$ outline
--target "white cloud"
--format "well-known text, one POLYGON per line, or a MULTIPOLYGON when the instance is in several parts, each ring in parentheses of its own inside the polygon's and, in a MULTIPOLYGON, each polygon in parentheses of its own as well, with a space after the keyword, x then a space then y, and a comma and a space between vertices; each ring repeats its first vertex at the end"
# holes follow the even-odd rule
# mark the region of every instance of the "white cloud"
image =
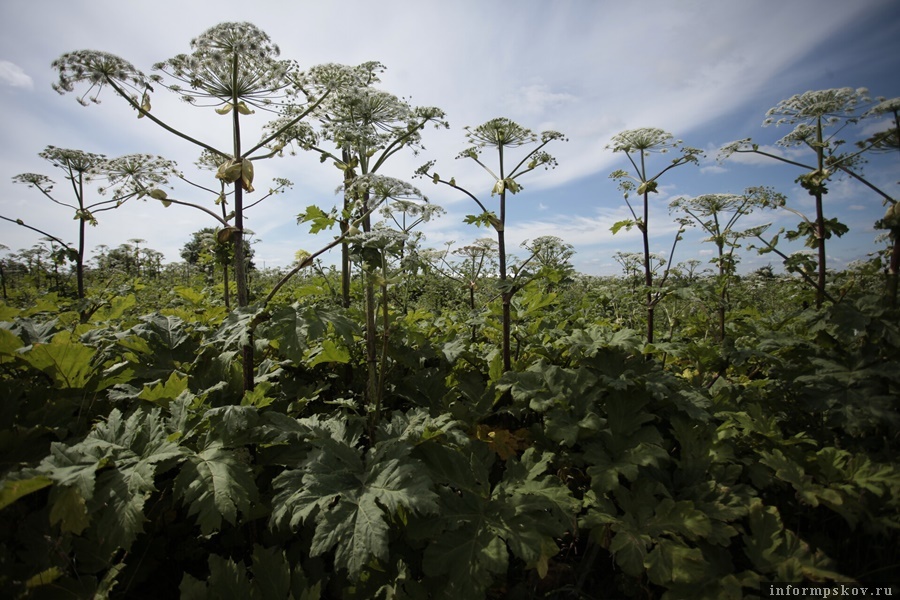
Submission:
POLYGON ((4 60, 0 60, 0 82, 6 85, 27 89, 33 89, 33 80, 23 69, 14 63, 4 60))
MULTIPOLYGON (((610 240, 609 225, 629 215, 607 173, 628 164, 624 156, 604 149, 611 135, 624 129, 658 125, 695 146, 707 141, 690 137, 696 129, 714 127, 725 140, 771 133, 759 128, 765 110, 780 99, 819 85, 804 58, 816 54, 834 70, 868 61, 845 46, 830 49, 822 43, 888 2, 844 3, 839 10, 819 11, 819 0, 798 0, 769 11, 753 3, 645 0, 638 15, 629 3, 523 1, 513 12, 502 3, 462 0, 452 3, 422 0, 412 12, 406 1, 289 4, 274 0, 259 0, 260 10, 247 17, 270 35, 286 59, 296 59, 303 68, 324 62, 356 63, 376 59, 388 66, 381 87, 418 105, 437 105, 447 112, 452 129, 423 132, 427 149, 419 156, 396 154, 385 174, 407 179, 420 164, 435 159, 438 173, 489 194, 491 183, 476 165, 453 159, 467 144, 462 127, 505 115, 536 131, 554 128, 570 139, 547 147, 560 163, 556 170, 529 173, 521 199, 551 189, 555 197, 532 202, 518 200, 514 213, 525 237, 553 234, 597 252, 597 240, 610 240), (602 198, 615 198, 616 210, 605 216, 590 212, 602 198), (759 115, 733 131, 736 111, 759 115), (765 30, 770 44, 745 33, 765 30), (598 183, 572 191, 590 176, 598 183), (297 23, 316 24, 297 34, 297 23)), ((81 108, 70 95, 59 98, 41 79, 54 76, 47 65, 63 52, 89 47, 119 54, 150 74, 152 63, 189 50, 189 40, 243 6, 235 0, 197 0, 171 21, 171 0, 132 6, 110 0, 73 0, 54 10, 53 19, 36 19, 37 3, 27 4, 0 22, 5 62, 0 62, 0 83, 31 88, 32 80, 19 65, 41 77, 26 103, 19 94, 0 94, 0 109, 7 118, 0 161, 9 171, 0 174, 0 213, 36 220, 54 211, 19 186, 11 193, 10 176, 27 170, 56 174, 35 155, 48 143, 115 155, 146 151, 164 154, 187 170, 197 150, 154 127, 104 90, 103 105, 81 108), (12 198, 29 199, 22 209, 12 205, 12 198)), ((248 223, 264 241, 256 251, 271 264, 282 254, 288 263, 296 247, 316 248, 303 227, 294 227, 295 215, 311 203, 330 208, 340 173, 308 154, 259 164, 258 181, 281 175, 295 181, 294 190, 254 210, 248 223)), ((156 206, 106 214, 88 242, 115 246, 139 235, 174 261, 191 231, 210 223, 199 211, 161 212, 156 206)), ((433 201, 454 212, 428 226, 428 246, 455 239, 463 243, 490 233, 461 224, 461 215, 476 210, 469 198, 421 180, 413 180, 433 201)), ((215 114, 165 99, 166 93, 158 88, 153 97, 154 113, 216 144, 229 144, 215 114)), ((706 160, 690 177, 714 176, 715 185, 735 191, 763 182, 757 169, 740 186, 726 184, 750 165, 778 165, 779 160, 743 153, 721 164, 706 160)), ((28 247, 35 237, 12 226, 0 230, 10 248, 28 247)), ((679 173, 676 188, 664 187, 654 203, 685 193, 694 195, 711 190, 689 189, 679 173)), ((631 246, 635 230, 615 236, 616 245, 631 246)), ((857 191, 849 205, 864 205, 868 201, 857 191)), ((59 224, 67 232, 72 215, 60 215, 59 224)), ((652 227, 663 226, 664 209, 652 227)), ((785 149, 762 146, 780 156, 785 149)))
POLYGON ((575 96, 568 93, 551 91, 550 87, 541 83, 535 83, 520 87, 513 93, 507 96, 505 103, 509 110, 516 114, 530 117, 539 116, 549 111, 556 110, 564 110, 566 105, 576 100, 575 96))
POLYGON ((710 165, 701 167, 700 172, 704 174, 719 174, 728 172, 728 169, 720 165, 716 164, 712 164, 710 165))

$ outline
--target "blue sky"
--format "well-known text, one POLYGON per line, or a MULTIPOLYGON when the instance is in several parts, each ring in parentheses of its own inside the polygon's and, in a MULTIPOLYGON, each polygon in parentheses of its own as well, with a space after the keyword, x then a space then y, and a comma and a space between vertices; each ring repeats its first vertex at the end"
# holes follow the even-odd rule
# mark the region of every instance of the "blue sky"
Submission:
MULTIPOLYGON (((250 21, 268 33, 286 57, 306 67, 328 62, 355 64, 375 59, 388 67, 380 87, 417 105, 439 106, 447 113, 450 130, 426 130, 420 156, 397 156, 383 173, 409 180, 418 165, 436 159, 435 170, 488 199, 493 182, 484 173, 454 158, 466 145, 463 128, 502 115, 538 132, 553 128, 569 138, 547 148, 560 162, 555 171, 531 173, 520 181, 526 188, 509 201, 508 246, 521 256, 520 242, 552 234, 575 246, 575 267, 595 276, 621 272, 613 254, 641 250, 637 231, 612 235, 609 226, 630 214, 609 172, 628 166, 625 157, 605 149, 611 137, 622 130, 656 126, 708 153, 701 165, 679 167, 662 178, 651 208, 652 251, 667 254, 676 228, 666 206, 673 198, 710 193, 738 193, 753 185, 770 185, 788 196, 791 207, 809 213, 813 200, 793 181, 802 172, 769 160, 715 161, 718 146, 747 136, 767 147, 790 130, 762 125, 766 111, 781 100, 808 90, 867 86, 873 96, 900 97, 900 4, 894 0, 753 0, 646 0, 607 2, 584 0, 454 1, 215 1, 132 3, 104 0, 7 0, 0 5, 0 110, 4 143, 0 145, 0 215, 21 219, 71 242, 77 235, 72 215, 10 178, 22 172, 39 172, 63 182, 37 154, 49 145, 119 156, 144 151, 175 160, 189 174, 197 151, 135 114, 111 93, 105 93, 101 104, 84 107, 52 90, 51 61, 67 51, 90 49, 115 53, 150 75, 154 63, 189 50, 189 40, 221 21, 250 21)), ((257 183, 282 176, 295 182, 292 191, 254 207, 246 225, 256 233, 256 264, 274 267, 289 265, 298 249, 313 251, 331 241, 330 233, 311 237, 295 218, 307 205, 333 206, 340 173, 311 153, 258 164, 257 183)), ((214 224, 198 210, 136 202, 103 214, 98 227, 88 231, 88 246, 116 246, 138 237, 173 261, 193 231, 214 224)), ((828 245, 829 265, 839 269, 875 250, 873 222, 885 212, 880 198, 853 181, 832 183, 824 210, 850 226, 852 232, 828 245)), ((477 211, 473 201, 421 179, 412 181, 448 213, 423 227, 428 246, 463 245, 492 232, 462 223, 465 215, 477 211)), ((191 108, 158 90, 153 99, 154 114, 203 139, 217 140, 228 133, 211 109, 191 108)), ((900 158, 886 156, 870 162, 865 173, 897 198, 900 158)), ((0 222, 0 242, 14 250, 31 247, 40 236, 10 223, 0 222)), ((711 247, 690 234, 677 248, 674 262, 711 257, 711 247)), ((794 226, 799 218, 785 212, 750 215, 741 224, 773 223, 773 228, 794 226)), ((740 269, 747 271, 780 260, 744 252, 740 269)), ((874 121, 847 132, 848 140, 884 126, 874 121)), ((265 119, 248 120, 250 140, 265 119)))

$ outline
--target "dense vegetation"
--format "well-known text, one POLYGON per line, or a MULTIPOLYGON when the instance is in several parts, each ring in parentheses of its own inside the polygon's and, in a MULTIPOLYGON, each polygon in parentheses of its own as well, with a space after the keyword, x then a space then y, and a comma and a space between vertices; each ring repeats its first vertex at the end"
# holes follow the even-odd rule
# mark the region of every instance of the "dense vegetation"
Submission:
MULTIPOLYGON (((222 187, 210 214, 219 224, 186 240, 182 264, 165 265, 143 239, 99 252, 94 265, 57 237, 1 260, 0 351, 2 485, 0 492, 0 588, 8 598, 95 598, 751 598, 766 581, 900 581, 900 413, 900 328, 896 303, 896 244, 843 272, 828 271, 815 256, 784 256, 788 274, 735 272, 742 240, 755 239, 764 252, 782 253, 763 229, 740 232, 732 227, 748 208, 783 204, 784 198, 764 188, 681 201, 685 222, 705 228, 718 250, 712 271, 638 252, 619 254, 623 277, 580 276, 571 266, 572 247, 554 237, 529 241, 520 260, 504 249, 505 209, 494 215, 482 196, 426 164, 417 174, 465 193, 483 210, 469 220, 498 234, 451 252, 428 249, 413 228, 433 213, 413 186, 376 173, 395 151, 414 146, 425 123, 444 125, 440 110, 415 108, 374 90, 376 64, 350 69, 329 66, 302 81, 313 98, 307 106, 286 103, 259 145, 225 154, 201 143, 222 187), (297 219, 328 238, 320 251, 298 253, 293 269, 255 270, 238 216, 253 188, 252 152, 275 154, 291 144, 319 154, 339 168, 345 203, 330 210, 310 206, 297 219), (338 267, 326 267, 318 257, 333 248, 342 253, 338 267), (321 118, 321 133, 299 126, 306 117, 321 118)), ((543 147, 562 138, 554 131, 537 135, 502 118, 471 130, 473 146, 461 154, 484 167, 501 202, 521 189, 518 176, 556 163, 543 147)), ((197 207, 161 189, 175 171, 161 159, 129 159, 125 176, 102 157, 47 151, 73 182, 90 170, 111 175, 115 205, 135 197, 197 207), (92 164, 72 171, 72 157, 92 164)), ((128 83, 142 93, 122 95, 152 120, 144 75, 114 56, 73 54, 59 60, 64 92, 80 77, 94 85, 128 83)), ((623 132, 614 147, 643 167, 645 152, 676 147, 664 131, 623 132)), ((613 176, 645 202, 622 227, 648 228, 647 197, 665 168, 613 176)), ((837 170, 862 177, 837 149, 806 137, 830 169, 804 181, 814 195, 837 170)), ((819 214, 788 235, 820 247, 841 225, 819 214)), ((231 92, 229 105, 216 109, 236 125, 258 92, 231 92)), ((182 55, 158 67, 193 85, 190 58, 182 55)), ((893 200, 882 224, 895 243, 898 229, 893 200)), ((691 162, 696 150, 681 146, 673 166, 691 162)), ((889 134, 863 144, 865 149, 891 147, 889 134)), ((47 180, 35 175, 22 180, 50 194, 47 180)), ((94 218, 78 196, 79 225, 94 218)), ((749 142, 737 142, 728 152, 759 151, 749 142)), ((275 80, 291 72, 272 65, 265 71, 275 80)), ((215 29, 193 45, 199 53, 215 29)), ((223 23, 224 32, 251 26, 223 23)))

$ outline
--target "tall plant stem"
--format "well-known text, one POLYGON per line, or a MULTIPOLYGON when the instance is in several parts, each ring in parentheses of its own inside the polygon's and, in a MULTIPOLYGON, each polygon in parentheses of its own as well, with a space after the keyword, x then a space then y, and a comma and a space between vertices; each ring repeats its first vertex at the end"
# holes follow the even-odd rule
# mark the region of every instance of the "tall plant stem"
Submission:
MULTIPOLYGON (((506 191, 505 186, 500 193, 500 225, 497 229, 499 260, 499 276, 501 285, 502 333, 502 345, 501 349, 503 369, 504 373, 511 370, 511 301, 513 292, 506 289, 507 275, 507 261, 505 243, 506 203, 506 191)), ((500 180, 505 180, 503 144, 498 146, 500 180)))
MULTIPOLYGON (((816 221, 815 226, 817 241, 818 262, 817 271, 816 294, 816 307, 820 309, 825 299, 826 275, 826 251, 825 240, 826 236, 823 203, 823 195, 820 190, 816 190, 815 196, 816 212, 816 221)), ((817 166, 820 172, 824 169, 824 151, 821 118, 817 119, 817 144, 816 148, 817 160, 817 166)))

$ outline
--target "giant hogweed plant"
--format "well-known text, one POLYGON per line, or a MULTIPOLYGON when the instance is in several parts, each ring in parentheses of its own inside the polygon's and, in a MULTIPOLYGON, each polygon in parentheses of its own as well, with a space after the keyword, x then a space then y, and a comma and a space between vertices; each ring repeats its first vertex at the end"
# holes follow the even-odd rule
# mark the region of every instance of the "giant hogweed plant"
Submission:
POLYGON ((740 247, 739 240, 750 236, 751 232, 737 230, 735 227, 739 219, 757 209, 783 206, 785 202, 784 196, 764 187, 749 188, 742 194, 706 194, 691 198, 680 197, 670 204, 670 211, 683 213, 686 217, 679 218, 680 224, 685 227, 699 227, 710 236, 703 241, 711 241, 716 246, 716 255, 709 261, 717 267, 718 273, 717 289, 718 295, 717 313, 718 317, 717 338, 724 344, 726 337, 726 313, 728 309, 729 285, 736 273, 736 269, 739 258, 734 252, 740 247))
MULTIPOLYGON (((720 158, 726 159, 736 153, 749 153, 756 154, 806 170, 795 180, 814 198, 815 215, 811 218, 793 209, 802 219, 796 230, 785 232, 788 240, 802 239, 816 254, 813 274, 796 258, 788 257, 776 249, 779 234, 768 240, 758 236, 764 243, 766 251, 774 251, 784 259, 787 267, 802 274, 815 287, 817 307, 827 300, 835 300, 827 291, 827 268, 826 241, 833 236, 840 237, 848 231, 848 227, 834 218, 826 218, 824 210, 824 197, 828 190, 828 183, 843 174, 860 182, 880 197, 891 208, 897 200, 864 177, 862 169, 868 152, 880 151, 891 130, 861 141, 853 150, 845 150, 846 140, 838 137, 846 134, 846 130, 863 119, 891 112, 897 101, 883 101, 871 108, 872 100, 866 88, 846 88, 815 90, 795 95, 780 102, 768 111, 763 125, 793 125, 793 130, 775 143, 780 147, 806 149, 812 156, 811 162, 767 150, 748 138, 727 144, 720 149, 720 158), (860 112, 869 105, 871 110, 860 112)), ((897 263, 892 262, 892 270, 888 280, 889 293, 895 303, 897 263)))
MULTIPOLYGON (((23 173, 13 177, 13 181, 35 189, 52 202, 74 212, 74 219, 78 221, 78 242, 73 246, 63 240, 19 219, 0 217, 47 236, 64 247, 68 257, 75 265, 77 297, 82 300, 86 298, 85 279, 86 225, 98 226, 97 214, 117 208, 132 198, 140 197, 144 188, 166 185, 169 179, 177 174, 174 163, 161 157, 143 154, 132 154, 110 159, 103 155, 79 150, 49 146, 38 155, 61 171, 71 190, 72 198, 62 197, 54 190, 55 182, 48 176, 36 173, 23 173), (97 184, 96 191, 101 197, 91 199, 88 185, 97 184)), ((85 306, 82 310, 82 321, 90 316, 91 308, 85 306)))
MULTIPOLYGON (((365 235, 373 233, 372 206, 379 206, 389 198, 395 203, 405 203, 409 210, 429 217, 434 210, 417 190, 396 179, 380 177, 379 171, 392 156, 405 149, 416 152, 422 147, 421 132, 429 123, 437 128, 448 127, 443 111, 434 107, 414 107, 404 100, 375 87, 384 68, 379 62, 368 62, 355 67, 325 65, 311 71, 310 80, 317 81, 321 78, 353 82, 339 88, 312 111, 312 116, 320 122, 320 132, 303 146, 307 149, 319 153, 322 163, 330 160, 341 173, 342 206, 330 212, 339 215, 341 259, 341 296, 344 309, 351 306, 351 245, 349 240, 360 232, 365 235)), ((367 375, 366 400, 378 414, 383 393, 380 374, 386 352, 382 342, 380 352, 377 325, 379 304, 376 299, 376 287, 382 287, 382 339, 387 335, 387 291, 378 283, 386 281, 386 273, 380 279, 375 274, 381 265, 377 259, 370 263, 375 269, 365 269, 364 308, 367 375)), ((278 147, 286 147, 295 138, 290 127, 282 124, 296 121, 297 108, 286 107, 279 118, 269 128, 275 132, 278 147)), ((313 232, 322 230, 324 210, 311 205, 299 218, 313 222, 313 232)), ((380 253, 371 246, 373 253, 380 253)))
POLYGON ((555 168, 557 160, 544 149, 549 143, 566 139, 561 133, 554 131, 544 131, 539 135, 507 118, 499 117, 486 122, 476 127, 466 127, 466 136, 472 146, 462 151, 457 157, 472 160, 482 168, 492 179, 491 197, 497 196, 499 203, 499 212, 491 211, 482 200, 483 196, 457 184, 455 178, 443 179, 433 170, 434 160, 417 169, 417 175, 430 178, 436 184, 443 184, 463 193, 474 201, 481 212, 467 217, 466 222, 482 226, 490 226, 495 230, 497 237, 499 270, 498 275, 501 306, 501 354, 503 371, 509 371, 512 366, 510 301, 523 284, 510 278, 509 259, 506 246, 507 198, 524 189, 519 179, 526 174, 540 167, 547 169, 555 168), (485 149, 496 152, 496 166, 493 170, 481 156, 485 149), (521 157, 511 158, 509 151, 520 147, 529 148, 521 157))
MULTIPOLYGON (((0 565, 0 586, 12 596, 70 593, 77 597, 183 597, 316 598, 540 596, 547 593, 623 597, 713 598, 750 596, 766 581, 837 580, 892 565, 900 483, 892 451, 894 370, 877 367, 896 362, 900 339, 889 309, 863 299, 789 317, 736 321, 732 367, 711 385, 667 370, 642 356, 645 346, 640 333, 584 322, 550 304, 534 310, 542 324, 521 354, 524 368, 487 377, 462 319, 453 328, 446 317, 392 318, 391 351, 404 356, 408 369, 384 371, 390 389, 408 401, 389 403, 376 426, 336 385, 360 327, 338 311, 313 304, 273 307, 253 339, 262 358, 257 388, 245 393, 231 356, 239 352, 245 330, 236 311, 219 327, 201 309, 123 318, 127 301, 101 321, 75 326, 12 314, 0 329, 0 382, 11 393, 4 405, 4 473, 0 487, 0 520, 10 554, 0 565), (498 392, 509 394, 517 429, 482 422, 498 392)), ((525 312, 546 300, 538 286, 530 286, 513 301, 525 312)))
MULTIPOLYGON (((323 163, 329 160, 342 174, 341 186, 344 191, 344 200, 340 225, 341 232, 346 234, 353 219, 361 215, 353 215, 351 209, 358 207, 366 192, 352 183, 355 177, 377 174, 389 159, 404 149, 417 153, 422 147, 422 130, 430 123, 436 128, 449 128, 444 112, 437 107, 413 107, 405 100, 374 86, 380 82, 379 75, 386 68, 381 64, 373 61, 350 67, 328 64, 310 70, 310 79, 317 82, 321 79, 349 81, 353 85, 342 85, 312 112, 311 116, 320 122, 320 132, 303 147, 319 154, 323 163), (350 192, 359 192, 363 197, 351 197, 350 192)), ((278 134, 277 146, 291 145, 296 137, 290 127, 286 128, 282 124, 296 120, 297 108, 285 107, 279 120, 269 126, 278 134)), ((345 307, 349 307, 350 271, 349 247, 345 243, 341 245, 342 296, 345 307)), ((373 223, 368 214, 359 223, 363 231, 369 231, 373 223)))
MULTIPOLYGON (((654 343, 654 322, 655 308, 664 296, 663 286, 670 270, 665 268, 660 279, 655 284, 650 246, 649 220, 650 216, 650 193, 658 193, 659 178, 671 169, 688 164, 698 164, 702 150, 684 145, 682 141, 673 139, 673 135, 656 127, 622 131, 613 137, 607 149, 625 154, 631 166, 631 171, 619 169, 610 174, 610 178, 616 180, 633 218, 615 223, 611 229, 614 235, 623 228, 637 227, 642 236, 644 281, 647 319, 647 343, 654 343), (664 154, 676 150, 680 153, 655 174, 646 163, 651 154, 664 154), (629 199, 633 192, 643 201, 637 211, 629 199)), ((672 265, 672 257, 682 232, 676 233, 666 264, 672 265)))
MULTIPOLYGON (((249 305, 245 260, 243 255, 245 195, 254 192, 254 161, 277 155, 278 144, 284 145, 285 132, 290 132, 297 143, 306 144, 312 131, 298 124, 337 86, 346 82, 325 78, 308 80, 293 61, 279 60, 280 50, 263 31, 248 23, 226 22, 211 28, 191 41, 191 53, 178 55, 153 67, 161 73, 149 77, 124 59, 100 51, 78 51, 64 54, 52 64, 60 76, 54 88, 61 93, 73 92, 78 85, 87 85, 87 90, 77 98, 81 104, 99 103, 99 95, 107 86, 136 110, 139 118, 146 118, 170 133, 206 151, 217 160, 216 177, 233 188, 233 225, 224 228, 234 243, 234 262, 238 307, 249 305), (219 148, 189 133, 179 130, 152 112, 151 100, 155 84, 183 97, 190 105, 211 109, 228 118, 231 146, 219 148), (290 119, 256 143, 247 143, 243 128, 245 119, 256 110, 273 113, 287 104, 303 107, 290 119)), ((253 386, 253 347, 248 343, 242 350, 245 385, 250 390, 253 386)), ((172 203, 163 190, 151 190, 147 195, 164 203, 172 203)))
MULTIPOLYGON (((4 329, 2 359, 4 377, 32 368, 46 369, 58 388, 79 394, 104 392, 118 405, 92 427, 85 418, 67 441, 51 443, 45 460, 5 477, 1 501, 7 517, 48 517, 54 535, 38 541, 31 526, 12 527, 15 542, 45 554, 36 572, 23 579, 8 573, 2 581, 6 589, 71 592, 77 595, 150 593, 216 596, 231 582, 252 597, 317 597, 322 585, 357 588, 349 597, 372 597, 381 585, 402 585, 398 572, 413 569, 416 577, 451 598, 457 585, 477 596, 491 583, 490 570, 477 577, 461 577, 448 584, 445 573, 473 573, 483 565, 479 556, 466 557, 467 533, 446 534, 462 524, 447 511, 461 489, 466 490, 465 502, 495 516, 474 547, 490 541, 489 551, 506 560, 507 547, 522 560, 547 562, 560 529, 545 520, 544 508, 574 507, 567 491, 546 473, 551 456, 523 455, 523 471, 510 470, 509 483, 499 484, 490 500, 482 495, 494 454, 483 444, 468 437, 448 415, 432 419, 424 410, 397 411, 378 428, 377 443, 365 442, 366 419, 352 414, 317 414, 299 420, 286 415, 270 384, 246 394, 243 405, 216 406, 213 399, 223 385, 200 389, 214 365, 197 355, 196 338, 179 319, 151 315, 144 326, 114 336, 98 331, 91 341, 106 341, 99 350, 57 333, 40 350, 26 349, 17 333, 4 329), (415 517, 441 513, 446 517, 427 524, 444 543, 433 547, 424 558, 406 557, 413 565, 407 568, 396 552, 398 532, 411 548, 432 539, 415 517), (252 533, 262 515, 268 522, 265 534, 246 556, 233 542, 252 533), (145 381, 137 369, 174 368, 166 380, 145 381), (335 570, 301 567, 319 555, 335 570), (66 362, 46 362, 37 355, 49 352, 69 358, 66 362), (535 526, 543 532, 523 539, 519 530, 535 526), (489 532, 497 532, 505 542, 498 546, 489 532), (276 561, 266 571, 263 555, 276 561)), ((264 333, 277 333, 280 352, 322 340, 321 332, 275 327, 275 318, 264 333)), ((313 369, 322 355, 314 352, 304 360, 313 369)))

